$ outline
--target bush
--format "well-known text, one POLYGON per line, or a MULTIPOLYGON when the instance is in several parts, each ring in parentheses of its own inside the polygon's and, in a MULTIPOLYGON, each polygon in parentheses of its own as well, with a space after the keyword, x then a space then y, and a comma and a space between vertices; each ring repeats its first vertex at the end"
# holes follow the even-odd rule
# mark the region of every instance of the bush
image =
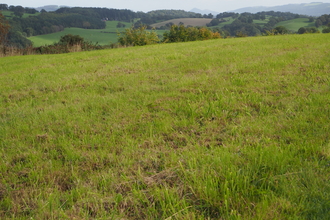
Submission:
POLYGON ((148 31, 146 30, 147 26, 141 26, 138 28, 131 27, 130 29, 125 29, 125 31, 118 34, 119 38, 118 41, 120 45, 125 46, 141 46, 153 44, 157 43, 160 41, 155 31, 148 31))
POLYGON ((74 35, 69 34, 62 36, 60 39, 59 44, 63 45, 67 45, 71 46, 79 44, 82 44, 84 42, 84 38, 78 35, 74 35))
POLYGON ((278 26, 274 29, 274 33, 277 35, 282 35, 287 34, 290 32, 283 26, 278 26))
POLYGON ((324 29, 323 28, 322 33, 330 33, 330 27, 324 29))
POLYGON ((221 38, 220 34, 219 32, 215 32, 215 33, 210 30, 206 28, 186 27, 183 25, 172 25, 170 30, 169 32, 165 32, 163 36, 163 42, 167 43, 176 42, 185 42, 190 41, 205 40, 212 39, 221 38))

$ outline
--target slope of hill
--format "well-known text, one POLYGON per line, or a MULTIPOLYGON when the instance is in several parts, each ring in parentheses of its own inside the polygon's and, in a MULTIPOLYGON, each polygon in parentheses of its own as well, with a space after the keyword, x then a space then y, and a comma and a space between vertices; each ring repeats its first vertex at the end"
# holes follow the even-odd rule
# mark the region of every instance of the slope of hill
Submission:
POLYGON ((121 23, 126 25, 126 27, 120 28, 116 27, 118 23, 117 21, 107 21, 106 24, 106 28, 104 29, 94 29, 72 28, 65 28, 63 31, 45 35, 41 35, 29 37, 28 39, 32 41, 34 46, 39 47, 37 46, 50 45, 59 41, 60 37, 65 35, 67 34, 78 35, 82 37, 87 41, 88 41, 102 45, 109 45, 109 44, 117 42, 117 37, 118 39, 117 33, 122 31, 126 28, 128 28, 133 24, 125 22, 121 22, 121 23))
POLYGON ((240 13, 247 12, 254 13, 262 11, 275 11, 288 12, 305 15, 314 16, 320 16, 324 14, 329 14, 330 12, 330 3, 312 2, 314 3, 296 4, 291 4, 278 6, 270 7, 265 7, 261 6, 257 7, 248 7, 242 8, 235 10, 232 11, 234 12, 240 13))
POLYGON ((296 19, 289 20, 287 21, 283 21, 276 24, 276 26, 282 26, 288 29, 289 30, 297 32, 301 27, 315 27, 315 22, 310 22, 308 18, 298 18, 296 19))
POLYGON ((329 34, 308 34, 267 37, 257 37, 168 44, 56 55, 41 55, 0 58, 0 219, 226 219, 328 219, 330 195, 330 108, 329 97, 330 89, 329 34))

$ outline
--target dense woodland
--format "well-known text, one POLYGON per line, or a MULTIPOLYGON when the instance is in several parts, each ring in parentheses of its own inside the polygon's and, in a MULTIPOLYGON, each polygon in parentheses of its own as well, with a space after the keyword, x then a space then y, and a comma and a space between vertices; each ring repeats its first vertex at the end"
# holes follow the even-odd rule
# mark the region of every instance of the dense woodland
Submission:
MULTIPOLYGON (((259 35, 271 32, 276 33, 288 33, 276 27, 278 22, 299 18, 309 18, 311 22, 315 20, 315 27, 327 26, 330 22, 330 15, 324 15, 317 18, 286 12, 277 12, 271 11, 254 13, 244 13, 240 14, 232 12, 226 12, 213 16, 212 14, 204 15, 192 12, 187 12, 183 10, 159 10, 151 11, 146 13, 142 12, 135 12, 127 9, 89 8, 76 7, 70 8, 61 8, 53 12, 46 12, 44 9, 39 12, 35 9, 29 8, 25 8, 21 6, 9 6, 6 4, 0 4, 0 10, 5 11, 9 11, 11 14, 10 18, 4 19, 9 24, 10 28, 6 36, 6 41, 9 45, 23 48, 31 45, 31 42, 26 38, 31 36, 47 34, 61 31, 65 28, 69 27, 73 27, 89 29, 101 29, 105 28, 105 20, 128 22, 132 23, 137 28, 144 25, 150 28, 150 25, 159 22, 179 18, 214 18, 207 26, 215 32, 219 32, 223 37, 228 36, 252 36, 259 35), (225 25, 221 28, 216 26, 229 19, 234 19, 233 23, 225 25), (254 20, 265 20, 266 18, 268 22, 262 26, 254 22, 254 20), (25 14, 29 14, 29 16, 22 16, 25 14)), ((306 29, 301 29, 299 33, 314 32, 318 29, 306 29)), ((170 30, 171 23, 161 28, 170 30)))

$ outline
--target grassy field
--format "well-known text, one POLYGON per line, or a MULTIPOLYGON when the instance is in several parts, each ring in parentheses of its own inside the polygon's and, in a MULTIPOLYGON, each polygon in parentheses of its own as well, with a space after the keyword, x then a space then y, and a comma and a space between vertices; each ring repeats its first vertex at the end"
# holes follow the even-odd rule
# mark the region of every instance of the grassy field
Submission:
MULTIPOLYGON (((7 18, 12 19, 14 16, 15 18, 14 13, 15 12, 9 11, 1 11, 0 9, 0 13, 2 14, 7 18)), ((40 14, 39 11, 38 13, 32 14, 24 13, 22 17, 25 18, 31 16, 36 16, 40 14)))
POLYGON ((179 43, 55 55, 40 55, 0 58, 0 219, 7 219, 328 219, 330 212, 330 71, 329 34, 309 34, 212 40, 199 42, 179 43))
POLYGON ((187 26, 189 25, 192 26, 206 26, 206 24, 210 23, 212 19, 200 18, 181 18, 179 19, 173 19, 162 22, 161 22, 154 24, 150 25, 153 27, 157 27, 158 28, 162 26, 164 26, 169 23, 172 23, 178 25, 180 22, 187 26))
POLYGON ((287 28, 289 30, 297 32, 301 27, 315 27, 315 22, 309 22, 309 19, 307 18, 296 18, 298 19, 294 19, 286 21, 279 22, 276 26, 283 26, 287 28))
POLYGON ((34 46, 39 47, 37 46, 50 45, 59 41, 61 36, 63 36, 67 34, 70 34, 82 36, 85 40, 90 41, 94 43, 98 43, 97 42, 101 45, 109 45, 109 44, 117 42, 117 31, 121 32, 122 31, 126 28, 128 28, 132 25, 130 23, 122 22, 127 26, 124 28, 118 28, 115 26, 119 23, 116 21, 107 21, 106 24, 106 28, 104 29, 93 29, 71 28, 65 28, 64 31, 59 32, 45 35, 34 36, 29 38, 33 43, 34 46))

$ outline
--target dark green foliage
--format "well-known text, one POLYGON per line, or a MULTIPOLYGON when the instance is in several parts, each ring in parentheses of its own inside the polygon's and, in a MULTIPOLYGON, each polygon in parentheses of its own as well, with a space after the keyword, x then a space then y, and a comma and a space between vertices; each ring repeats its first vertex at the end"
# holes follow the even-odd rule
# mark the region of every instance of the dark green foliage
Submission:
POLYGON ((212 26, 216 26, 222 22, 226 21, 224 19, 220 19, 216 18, 215 19, 211 19, 213 20, 208 24, 207 25, 208 27, 212 26))
POLYGON ((6 4, 0 4, 0 10, 8 10, 8 5, 6 4))
POLYGON ((57 14, 72 14, 70 13, 79 14, 88 17, 93 17, 97 19, 102 19, 107 18, 107 20, 116 20, 121 21, 130 22, 132 19, 137 18, 137 14, 134 12, 130 10, 124 9, 118 9, 98 8, 90 8, 75 7, 71 8, 61 8, 57 10, 56 11, 57 14))
POLYGON ((278 35, 288 34, 290 32, 283 26, 279 26, 275 28, 274 31, 275 34, 278 35))
POLYGON ((0 45, 4 45, 6 47, 10 46, 13 47, 20 48, 24 48, 32 45, 32 42, 26 38, 25 34, 18 28, 13 27, 5 18, 0 12, 0 45))
POLYGON ((330 14, 326 15, 328 14, 325 14, 317 18, 315 22, 315 26, 318 27, 324 26, 330 24, 330 14))
POLYGON ((307 32, 306 28, 304 27, 300 27, 302 28, 299 28, 298 32, 299 34, 303 34, 307 32))
POLYGON ((322 33, 330 33, 330 27, 324 29, 323 28, 322 33))
POLYGON ((230 17, 235 18, 239 17, 239 13, 231 12, 224 12, 219 14, 215 17, 219 19, 221 18, 225 18, 230 17))
POLYGON ((305 28, 306 27, 301 27, 300 29, 299 27, 298 34, 313 33, 319 33, 319 30, 317 28, 313 27, 309 27, 305 28))
POLYGON ((18 17, 22 17, 25 11, 25 9, 21 6, 10 6, 9 9, 14 12, 14 15, 18 17))
POLYGON ((8 40, 5 45, 8 46, 18 48, 25 48, 31 46, 32 46, 32 42, 25 37, 22 32, 16 31, 14 31, 10 30, 8 34, 8 40))
POLYGON ((212 13, 208 13, 210 14, 205 14, 204 13, 203 18, 213 18, 214 17, 212 13))

